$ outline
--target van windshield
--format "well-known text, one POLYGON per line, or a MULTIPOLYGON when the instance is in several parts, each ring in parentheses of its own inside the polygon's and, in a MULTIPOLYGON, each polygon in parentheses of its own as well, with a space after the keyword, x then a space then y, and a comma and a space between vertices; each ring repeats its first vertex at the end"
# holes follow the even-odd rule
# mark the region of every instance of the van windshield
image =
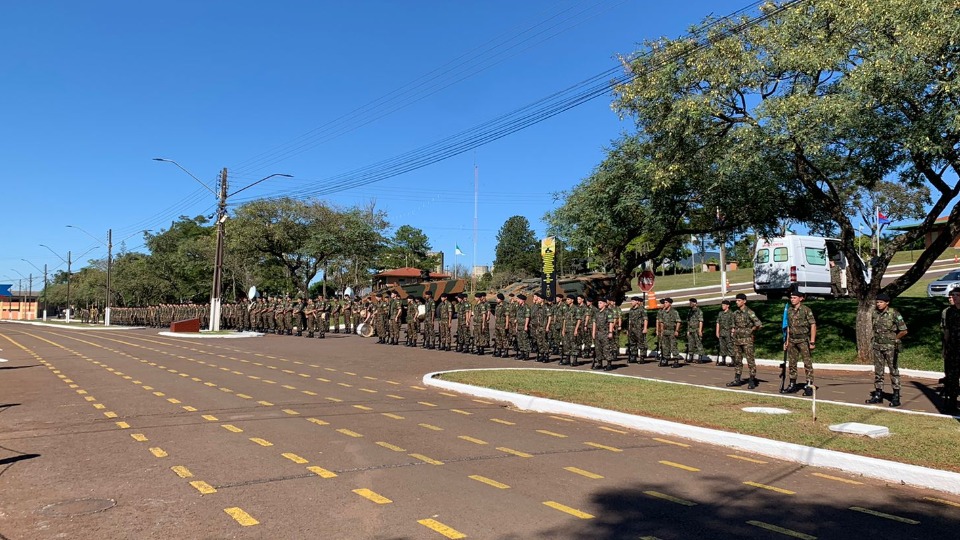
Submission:
POLYGON ((813 265, 822 266, 826 266, 827 263, 826 250, 817 248, 806 247, 804 250, 807 263, 813 265))

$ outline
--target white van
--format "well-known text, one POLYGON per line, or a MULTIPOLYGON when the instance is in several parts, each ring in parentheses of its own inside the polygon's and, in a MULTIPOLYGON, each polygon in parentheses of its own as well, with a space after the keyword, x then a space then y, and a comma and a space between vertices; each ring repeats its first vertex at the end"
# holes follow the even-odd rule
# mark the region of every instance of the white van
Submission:
POLYGON ((809 296, 834 297, 831 290, 830 261, 840 268, 841 296, 846 291, 847 271, 847 260, 840 250, 840 241, 836 239, 812 236, 790 235, 786 236, 759 240, 754 259, 754 291, 771 299, 781 298, 795 288, 809 296))

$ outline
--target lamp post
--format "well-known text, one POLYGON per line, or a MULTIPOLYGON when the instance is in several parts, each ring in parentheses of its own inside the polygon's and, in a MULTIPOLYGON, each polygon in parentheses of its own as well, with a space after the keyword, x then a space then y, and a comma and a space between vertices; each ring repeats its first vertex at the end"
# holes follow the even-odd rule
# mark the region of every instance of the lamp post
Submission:
POLYGON ((111 278, 112 256, 112 229, 108 229, 107 242, 105 243, 101 240, 80 227, 72 225, 66 225, 66 227, 79 230, 107 248, 108 252, 106 275, 106 287, 104 310, 104 326, 110 326, 111 300, 111 278))
POLYGON ((44 247, 56 256, 62 261, 67 264, 67 293, 66 322, 69 323, 71 315, 70 292, 71 270, 72 260, 71 255, 71 251, 68 251, 67 259, 65 260, 48 246, 40 243, 40 247, 44 247))
POLYGON ((225 239, 224 224, 227 218, 227 198, 232 196, 270 178, 278 176, 292 179, 292 175, 279 173, 274 173, 249 184, 231 193, 228 193, 228 183, 227 168, 222 168, 219 179, 219 194, 189 171, 174 160, 163 158, 153 158, 154 161, 170 163, 179 168, 199 183, 216 197, 218 201, 216 225, 216 244, 213 279, 210 304, 209 331, 220 331, 222 269, 224 256, 223 252, 225 239))
MULTIPOLYGON (((42 271, 44 278, 44 286, 42 294, 42 302, 43 320, 46 321, 47 317, 46 293, 47 283, 47 265, 45 264, 42 271)), ((28 260, 24 259, 20 259, 25 262, 37 270, 38 272, 41 271, 37 266, 28 260)))

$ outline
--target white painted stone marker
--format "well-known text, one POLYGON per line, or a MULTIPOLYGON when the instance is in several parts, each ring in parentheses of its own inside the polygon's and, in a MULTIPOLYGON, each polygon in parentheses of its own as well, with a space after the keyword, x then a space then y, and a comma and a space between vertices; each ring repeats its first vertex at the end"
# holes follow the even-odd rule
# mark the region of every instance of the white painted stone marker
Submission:
POLYGON ((829 429, 835 432, 866 436, 873 438, 889 436, 890 433, 888 428, 884 426, 866 424, 854 422, 830 425, 829 429))

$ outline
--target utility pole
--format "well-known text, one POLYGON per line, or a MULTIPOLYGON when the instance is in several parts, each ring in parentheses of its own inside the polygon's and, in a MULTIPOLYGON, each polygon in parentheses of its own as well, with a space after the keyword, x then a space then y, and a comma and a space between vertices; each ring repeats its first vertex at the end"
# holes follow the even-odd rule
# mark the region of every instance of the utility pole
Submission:
POLYGON ((220 187, 217 216, 215 265, 214 270, 213 288, 211 295, 211 306, 209 330, 214 331, 220 331, 222 268, 223 262, 224 227, 226 216, 228 189, 228 182, 227 169, 223 167, 220 178, 220 187))
POLYGON ((68 255, 67 262, 68 266, 67 273, 67 297, 66 318, 66 322, 69 323, 71 318, 70 290, 71 274, 72 256, 71 251, 68 251, 68 255))

